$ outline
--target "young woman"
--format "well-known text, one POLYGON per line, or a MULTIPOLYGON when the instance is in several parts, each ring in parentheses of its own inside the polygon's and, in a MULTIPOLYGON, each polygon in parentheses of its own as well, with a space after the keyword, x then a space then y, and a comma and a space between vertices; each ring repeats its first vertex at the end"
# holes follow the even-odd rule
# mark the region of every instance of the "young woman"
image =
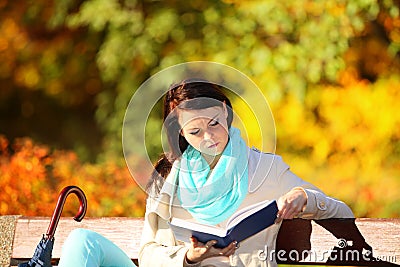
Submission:
POLYGON ((311 219, 335 218, 353 218, 353 214, 347 205, 342 202, 327 196, 314 186, 302 180, 290 171, 289 167, 278 155, 262 153, 255 149, 249 149, 242 138, 239 130, 231 126, 233 115, 231 103, 219 86, 205 81, 185 81, 172 86, 165 97, 164 106, 164 126, 167 133, 170 149, 157 163, 147 189, 149 195, 146 208, 145 221, 139 257, 139 265, 144 267, 157 266, 276 266, 274 258, 260 259, 259 253, 267 248, 270 252, 275 249, 275 241, 282 219, 292 219, 296 217, 311 219), (235 241, 224 248, 216 248, 213 239, 204 244, 192 237, 190 244, 183 244, 175 238, 168 224, 173 217, 220 226, 224 226, 227 219, 237 210, 267 199, 278 200, 278 218, 277 223, 241 242, 238 248, 235 241), (251 184, 260 185, 252 189, 251 184))
MULTIPOLYGON (((255 149, 249 149, 242 138, 239 130, 231 126, 233 115, 231 103, 219 86, 206 81, 184 81, 171 87, 164 98, 164 122, 169 144, 169 152, 165 153, 156 164, 147 189, 148 195, 144 225, 139 256, 139 267, 169 266, 276 266, 275 259, 268 257, 260 258, 259 253, 264 250, 273 251, 277 234, 282 220, 297 217, 310 219, 337 218, 354 218, 351 210, 342 202, 324 195, 320 190, 299 178, 289 170, 289 166, 277 155, 263 153, 255 149), (191 242, 186 244, 176 240, 168 224, 173 217, 189 220, 195 220, 210 225, 225 226, 228 218, 237 210, 261 201, 278 199, 278 216, 277 223, 241 242, 239 248, 235 241, 224 248, 216 248, 213 239, 204 244, 191 237, 191 242)), ((96 233, 88 230, 79 229, 72 232, 63 246, 63 251, 59 266, 67 267, 94 266, 114 266, 121 267, 134 265, 125 253, 113 243, 96 233)))

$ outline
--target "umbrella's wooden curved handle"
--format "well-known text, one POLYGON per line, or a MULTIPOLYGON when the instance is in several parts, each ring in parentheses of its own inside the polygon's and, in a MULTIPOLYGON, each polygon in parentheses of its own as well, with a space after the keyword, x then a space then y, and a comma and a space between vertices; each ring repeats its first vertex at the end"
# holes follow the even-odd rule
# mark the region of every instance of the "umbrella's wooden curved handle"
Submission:
POLYGON ((55 231, 59 221, 67 196, 72 193, 76 194, 79 199, 80 203, 79 212, 75 215, 74 220, 78 221, 79 222, 83 219, 86 213, 87 207, 87 202, 86 197, 84 193, 79 187, 75 186, 67 186, 60 192, 57 204, 52 216, 46 235, 48 239, 52 239, 54 237, 55 231))

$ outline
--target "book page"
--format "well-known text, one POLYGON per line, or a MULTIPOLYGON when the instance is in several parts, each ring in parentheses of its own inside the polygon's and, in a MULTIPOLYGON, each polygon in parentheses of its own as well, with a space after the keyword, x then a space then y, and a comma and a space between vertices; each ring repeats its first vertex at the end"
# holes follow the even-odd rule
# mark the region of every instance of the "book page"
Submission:
POLYGON ((275 200, 264 200, 266 201, 259 202, 239 210, 232 215, 228 220, 226 228, 230 229, 235 226, 239 223, 244 219, 255 213, 260 210, 272 203, 275 200))
POLYGON ((169 222, 173 225, 184 228, 194 231, 207 233, 218 236, 223 237, 227 236, 227 229, 211 225, 209 225, 198 223, 194 221, 185 220, 177 218, 172 218, 171 222, 169 222))
POLYGON ((217 226, 210 225, 199 223, 193 220, 182 219, 173 217, 170 223, 174 228, 176 231, 181 232, 178 228, 183 228, 191 231, 207 233, 213 235, 221 237, 225 237, 231 228, 235 226, 241 222, 241 221, 255 213, 261 210, 269 205, 275 201, 273 200, 266 200, 246 207, 235 212, 229 219, 225 228, 217 226))

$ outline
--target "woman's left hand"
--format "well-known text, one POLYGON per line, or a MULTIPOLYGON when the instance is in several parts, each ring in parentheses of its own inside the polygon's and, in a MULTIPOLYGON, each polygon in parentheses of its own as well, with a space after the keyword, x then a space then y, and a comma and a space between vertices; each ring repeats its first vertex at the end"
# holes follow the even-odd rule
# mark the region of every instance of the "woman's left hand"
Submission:
POLYGON ((304 190, 300 188, 295 188, 290 191, 278 199, 278 210, 277 218, 276 222, 278 223, 284 219, 292 219, 298 215, 304 208, 307 203, 307 196, 304 190))

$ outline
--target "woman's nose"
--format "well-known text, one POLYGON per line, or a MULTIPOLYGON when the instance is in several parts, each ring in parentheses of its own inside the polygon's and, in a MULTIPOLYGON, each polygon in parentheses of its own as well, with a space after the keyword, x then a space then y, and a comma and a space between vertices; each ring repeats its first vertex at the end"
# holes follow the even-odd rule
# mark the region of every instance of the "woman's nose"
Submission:
POLYGON ((205 131, 204 135, 204 139, 207 140, 212 139, 213 136, 213 132, 211 131, 205 131))

